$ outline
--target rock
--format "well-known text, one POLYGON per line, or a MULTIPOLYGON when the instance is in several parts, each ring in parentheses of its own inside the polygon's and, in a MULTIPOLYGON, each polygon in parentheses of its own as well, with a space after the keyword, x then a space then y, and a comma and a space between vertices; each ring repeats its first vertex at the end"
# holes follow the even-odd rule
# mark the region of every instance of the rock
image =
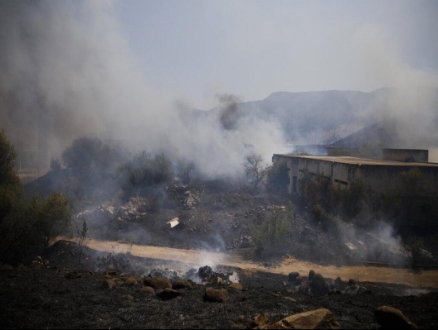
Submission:
POLYGON ((226 283, 225 280, 220 277, 217 277, 216 282, 217 280, 217 284, 222 285, 224 285, 226 283))
POLYGON ((288 301, 296 302, 296 300, 294 298, 290 297, 282 297, 286 300, 290 300, 288 301))
POLYGON ((193 284, 188 281, 179 279, 180 280, 175 280, 172 284, 172 288, 175 289, 180 289, 189 288, 189 289, 193 288, 193 284))
POLYGON ((205 289, 204 301, 219 302, 224 302, 228 300, 228 291, 225 289, 216 289, 209 287, 205 289))
POLYGON ((332 313, 328 309, 323 308, 314 310, 289 316, 273 324, 269 325, 264 328, 279 329, 279 328, 286 329, 341 329, 340 325, 337 321, 332 313))
POLYGON ((140 292, 141 292, 146 294, 155 295, 155 291, 152 287, 148 286, 143 286, 145 287, 140 288, 140 292))
POLYGON ((356 294, 359 288, 359 286, 355 285, 351 285, 353 286, 347 286, 344 292, 346 294, 356 294))
POLYGON ((313 278, 312 282, 310 284, 311 293, 316 296, 322 296, 328 294, 329 290, 329 287, 324 278, 321 274, 317 273, 313 278))
POLYGON ((149 286, 155 289, 155 290, 159 289, 163 290, 168 288, 171 289, 172 287, 172 283, 167 278, 161 277, 146 277, 143 282, 145 286, 149 286))
POLYGON ((228 288, 233 290, 240 291, 243 289, 242 285, 239 283, 231 283, 228 287, 228 288))
POLYGON ((124 279, 124 283, 129 286, 134 286, 138 284, 138 280, 134 277, 132 276, 130 276, 124 279))
POLYGON ((268 321, 268 317, 266 315, 262 314, 255 316, 252 320, 250 324, 250 327, 254 328, 255 327, 262 327, 266 325, 268 321))
POLYGON ((299 273, 297 272, 292 272, 290 273, 289 273, 288 277, 288 281, 292 283, 295 283, 296 279, 296 278, 300 277, 299 273))
POLYGON ((308 283, 303 281, 300 285, 298 291, 303 294, 308 294, 309 292, 309 288, 310 288, 308 283))
POLYGON ((104 280, 101 286, 102 288, 111 290, 112 289, 116 286, 116 281, 113 279, 107 279, 105 280, 104 280))
POLYGON ((198 274, 200 278, 204 280, 204 279, 209 278, 212 274, 213 272, 210 266, 203 266, 205 267, 200 267, 198 270, 198 274))
POLYGON ((70 272, 69 272, 63 276, 68 279, 73 279, 80 278, 81 276, 78 272, 74 271, 70 272))
POLYGON ((348 286, 352 286, 356 285, 356 281, 353 279, 349 279, 348 284, 348 286))
POLYGON ((418 327, 413 323, 399 310, 395 308, 388 306, 382 306, 377 308, 374 312, 375 319, 380 325, 382 329, 418 329, 418 327))
POLYGON ((297 278, 296 276, 294 283, 295 285, 299 285, 303 280, 304 279, 300 276, 298 276, 297 278))
POLYGON ((359 287, 356 292, 356 294, 361 295, 372 295, 372 292, 368 289, 365 287, 359 287))
POLYGON ((182 295, 182 293, 176 290, 170 289, 171 288, 167 288, 163 290, 156 293, 157 296, 164 300, 168 300, 173 299, 177 297, 182 295))
POLYGON ((341 277, 338 276, 335 280, 335 287, 339 289, 341 286, 342 288, 343 282, 342 280, 341 277))
POLYGON ((314 276, 315 276, 315 272, 314 270, 310 270, 309 272, 308 279, 309 282, 312 281, 314 276))

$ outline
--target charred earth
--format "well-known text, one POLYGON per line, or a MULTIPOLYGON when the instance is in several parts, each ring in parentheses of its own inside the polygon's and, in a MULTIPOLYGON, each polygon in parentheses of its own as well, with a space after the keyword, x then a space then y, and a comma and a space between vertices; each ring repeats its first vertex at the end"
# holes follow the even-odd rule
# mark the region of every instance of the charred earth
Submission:
MULTIPOLYGON (((359 228, 339 221, 326 224, 314 221, 305 208, 299 209, 286 198, 266 194, 254 195, 237 184, 217 180, 188 186, 174 185, 149 191, 141 197, 119 198, 92 204, 77 214, 75 224, 78 229, 85 218, 88 227, 87 238, 106 241, 112 244, 111 252, 92 250, 72 233, 70 238, 58 239, 40 256, 27 265, 3 265, 0 271, 1 327, 10 328, 245 328, 280 327, 279 321, 301 327, 383 328, 392 325, 435 329, 438 325, 438 283, 434 282, 430 286, 420 285, 420 289, 395 282, 364 281, 343 276, 331 276, 318 272, 303 272, 291 267, 287 275, 273 272, 287 255, 318 265, 333 265, 341 270, 343 266, 366 265, 385 267, 411 267, 413 258, 403 248, 405 238, 392 235, 386 241, 370 229, 359 228), (254 268, 232 267, 203 258, 191 263, 154 256, 138 257, 129 250, 117 249, 122 246, 145 245, 237 255, 243 260, 263 266, 266 271, 259 271, 254 268), (274 231, 268 225, 274 221, 281 230, 274 231), (320 323, 298 323, 310 318, 320 323), (283 218, 288 218, 288 226, 283 227, 283 218), (287 317, 308 312, 303 316, 287 317)), ((415 272, 421 274, 436 265, 436 234, 427 233, 422 236, 424 244, 415 272)))

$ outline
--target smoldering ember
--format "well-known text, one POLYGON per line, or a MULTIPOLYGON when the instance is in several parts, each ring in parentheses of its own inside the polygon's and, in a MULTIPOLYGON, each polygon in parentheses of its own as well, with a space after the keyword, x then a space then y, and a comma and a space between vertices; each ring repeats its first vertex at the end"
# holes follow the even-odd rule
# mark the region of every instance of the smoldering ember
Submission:
POLYGON ((371 1, 363 3, 287 1, 151 2, 0 0, 0 295, 0 328, 155 328, 243 329, 298 328, 438 328, 438 50, 433 42, 437 29, 437 4, 422 0, 388 3, 371 1))

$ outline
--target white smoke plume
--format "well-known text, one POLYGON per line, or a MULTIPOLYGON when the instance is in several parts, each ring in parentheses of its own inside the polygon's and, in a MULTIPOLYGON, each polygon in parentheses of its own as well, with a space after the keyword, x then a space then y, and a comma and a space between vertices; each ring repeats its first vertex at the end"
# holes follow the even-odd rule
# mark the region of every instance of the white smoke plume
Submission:
POLYGON ((1 125, 14 144, 35 144, 38 137, 41 148, 49 148, 52 157, 59 157, 60 153, 73 139, 83 136, 94 136, 106 139, 122 140, 137 150, 144 149, 150 152, 165 152, 172 158, 184 157, 195 161, 199 170, 208 175, 236 174, 240 171, 246 145, 250 144, 269 161, 273 152, 282 152, 282 136, 275 124, 258 120, 242 120, 232 124, 235 129, 226 131, 216 117, 201 120, 192 117, 188 118, 171 97, 153 89, 139 68, 139 63, 130 49, 123 31, 118 22, 114 2, 52 2, 44 1, 8 1, 0 3, 0 46, 2 74, 0 78, 0 113, 1 125), (41 145, 43 133, 47 141, 41 145))

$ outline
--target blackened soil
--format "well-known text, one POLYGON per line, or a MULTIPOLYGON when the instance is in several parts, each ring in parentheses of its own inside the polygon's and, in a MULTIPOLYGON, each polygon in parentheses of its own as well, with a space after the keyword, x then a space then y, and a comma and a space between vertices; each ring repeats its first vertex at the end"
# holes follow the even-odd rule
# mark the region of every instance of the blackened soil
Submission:
POLYGON ((265 314, 273 322, 292 314, 323 307, 328 308, 335 316, 342 328, 379 328, 374 318, 374 311, 378 306, 387 305, 400 309, 409 319, 421 328, 438 328, 438 293, 430 293, 419 296, 397 296, 396 292, 408 292, 404 286, 370 283, 359 283, 370 291, 365 295, 333 293, 320 297, 314 297, 298 293, 295 287, 289 283, 286 276, 257 272, 250 272, 239 269, 216 269, 215 272, 236 272, 243 287, 243 291, 234 291, 228 288, 229 300, 222 303, 203 301, 205 287, 227 287, 227 285, 207 283, 194 285, 193 288, 179 289, 182 295, 171 300, 163 300, 156 295, 143 292, 141 278, 161 269, 163 275, 173 279, 183 276, 183 265, 142 258, 134 258, 126 255, 100 256, 100 260, 113 260, 111 269, 123 259, 126 271, 117 269, 109 271, 87 271, 93 267, 97 267, 91 250, 84 249, 81 264, 78 268, 78 249, 70 243, 61 243, 42 258, 49 258, 49 267, 35 262, 33 266, 3 267, 0 271, 0 323, 2 328, 211 328, 222 329, 234 327, 250 327, 251 319, 260 314, 265 314), (116 284, 112 289, 102 288, 102 283, 111 278, 116 284), (140 281, 136 284, 127 284, 126 279, 129 275, 135 275, 140 281))

